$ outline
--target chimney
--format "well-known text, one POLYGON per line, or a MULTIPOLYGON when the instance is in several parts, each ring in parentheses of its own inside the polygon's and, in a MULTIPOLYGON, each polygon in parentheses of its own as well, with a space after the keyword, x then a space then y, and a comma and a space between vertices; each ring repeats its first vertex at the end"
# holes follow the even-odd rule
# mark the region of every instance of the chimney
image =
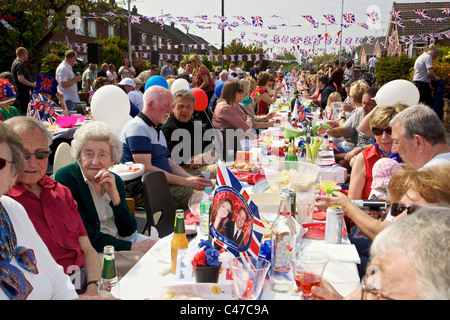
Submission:
POLYGON ((137 9, 135 5, 134 5, 132 9, 132 13, 133 15, 137 15, 137 9))

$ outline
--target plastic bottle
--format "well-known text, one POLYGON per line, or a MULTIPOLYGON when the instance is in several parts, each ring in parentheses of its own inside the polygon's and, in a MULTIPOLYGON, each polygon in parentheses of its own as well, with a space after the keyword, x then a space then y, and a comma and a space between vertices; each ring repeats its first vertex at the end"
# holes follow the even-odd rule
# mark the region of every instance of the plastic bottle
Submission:
POLYGON ((171 270, 170 268, 171 273, 175 274, 176 269, 177 261, 178 250, 183 249, 188 249, 188 242, 185 231, 184 216, 184 209, 176 209, 175 222, 173 238, 171 242, 171 270))
POLYGON ((290 137, 290 141, 287 154, 285 158, 285 161, 298 161, 297 155, 296 154, 295 141, 294 137, 290 137))
POLYGON ((271 244, 271 259, 272 263, 270 273, 270 285, 272 290, 278 292, 286 292, 290 291, 293 284, 294 278, 293 272, 291 267, 290 258, 295 258, 295 252, 296 240, 298 233, 298 229, 297 224, 291 214, 290 203, 290 198, 288 193, 282 191, 281 196, 281 200, 279 208, 279 214, 273 223, 272 227, 271 244))
POLYGON ((330 150, 330 146, 329 139, 327 134, 325 134, 323 140, 322 145, 321 143, 321 148, 319 148, 323 151, 328 151, 330 150))
POLYGON ((206 187, 204 193, 200 202, 200 208, 199 212, 200 220, 200 238, 203 239, 207 239, 209 235, 210 216, 212 204, 213 204, 212 193, 212 188, 210 187, 206 187))
POLYGON ((120 285, 118 281, 117 273, 115 263, 115 253, 113 245, 108 245, 104 247, 104 252, 102 266, 102 273, 101 278, 98 289, 98 295, 102 297, 120 298, 120 285))

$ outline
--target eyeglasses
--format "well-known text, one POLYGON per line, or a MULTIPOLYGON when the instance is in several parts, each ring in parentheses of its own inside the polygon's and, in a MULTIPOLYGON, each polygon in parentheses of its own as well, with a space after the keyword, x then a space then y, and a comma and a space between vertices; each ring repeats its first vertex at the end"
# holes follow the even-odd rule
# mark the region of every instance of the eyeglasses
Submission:
POLYGON ((367 274, 362 278, 361 283, 361 300, 366 300, 367 298, 367 293, 369 293, 375 296, 375 300, 396 300, 392 298, 383 294, 376 290, 372 289, 370 285, 367 285, 367 277, 370 275, 368 274, 367 274))
POLYGON ((397 216, 403 212, 405 210, 407 210, 407 214, 411 214, 418 210, 418 209, 422 207, 418 206, 411 206, 407 207, 402 205, 398 203, 392 203, 391 207, 390 212, 392 216, 397 216))
POLYGON ((1 158, 0 159, 0 170, 2 170, 8 163, 12 163, 12 161, 9 161, 5 159, 1 158))
POLYGON ((26 152, 25 151, 24 156, 27 161, 33 154, 36 158, 36 159, 40 160, 49 158, 51 151, 40 151, 33 153, 26 152))
POLYGON ((379 136, 383 134, 383 132, 386 132, 386 134, 391 135, 392 133, 392 129, 389 127, 388 127, 384 129, 375 127, 371 129, 373 130, 372 131, 374 135, 379 136))

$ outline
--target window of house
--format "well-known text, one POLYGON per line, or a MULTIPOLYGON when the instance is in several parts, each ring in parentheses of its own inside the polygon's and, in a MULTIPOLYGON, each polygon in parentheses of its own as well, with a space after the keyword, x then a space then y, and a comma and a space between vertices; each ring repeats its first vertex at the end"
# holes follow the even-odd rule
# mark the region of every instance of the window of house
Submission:
POLYGON ((115 36, 115 32, 114 27, 111 23, 109 26, 108 24, 108 37, 113 37, 115 36))
POLYGON ((97 25, 95 20, 89 20, 88 23, 88 36, 93 37, 97 37, 97 25))
POLYGON ((147 45, 147 35, 143 33, 142 36, 142 45, 147 45))
POLYGON ((75 34, 80 35, 85 35, 85 22, 84 20, 80 18, 76 18, 75 29, 75 34))

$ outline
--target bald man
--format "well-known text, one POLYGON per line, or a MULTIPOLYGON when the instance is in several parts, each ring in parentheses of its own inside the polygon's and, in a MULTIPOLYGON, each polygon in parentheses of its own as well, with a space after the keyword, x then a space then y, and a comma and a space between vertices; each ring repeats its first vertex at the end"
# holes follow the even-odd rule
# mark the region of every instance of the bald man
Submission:
MULTIPOLYGON (((170 187, 173 200, 176 209, 188 209, 188 201, 195 190, 202 191, 207 187, 212 185, 211 181, 206 179, 201 176, 193 176, 186 172, 180 165, 176 164, 172 161, 170 152, 167 146, 165 137, 161 129, 161 125, 165 123, 173 110, 173 97, 169 90, 159 86, 154 85, 147 89, 144 94, 144 106, 142 111, 134 118, 126 123, 121 133, 120 138, 123 144, 123 154, 120 163, 131 161, 135 163, 142 163, 145 168, 145 173, 155 171, 163 171, 170 187)), ((135 198, 138 206, 143 199, 143 188, 140 177, 127 183, 126 186, 127 196, 135 198)))

